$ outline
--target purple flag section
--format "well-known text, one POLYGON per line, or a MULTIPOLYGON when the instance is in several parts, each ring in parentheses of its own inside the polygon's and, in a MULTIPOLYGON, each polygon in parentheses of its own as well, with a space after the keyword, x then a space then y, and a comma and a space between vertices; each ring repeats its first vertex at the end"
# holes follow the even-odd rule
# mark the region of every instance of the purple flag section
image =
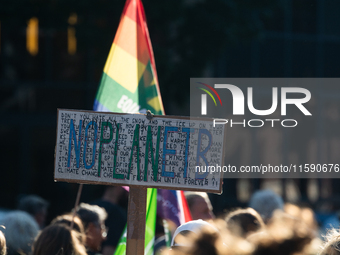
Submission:
POLYGON ((170 220, 176 224, 178 227, 181 223, 180 216, 181 211, 179 207, 176 191, 172 190, 170 190, 158 189, 157 200, 158 204, 157 209, 157 215, 162 218, 165 219, 170 220))

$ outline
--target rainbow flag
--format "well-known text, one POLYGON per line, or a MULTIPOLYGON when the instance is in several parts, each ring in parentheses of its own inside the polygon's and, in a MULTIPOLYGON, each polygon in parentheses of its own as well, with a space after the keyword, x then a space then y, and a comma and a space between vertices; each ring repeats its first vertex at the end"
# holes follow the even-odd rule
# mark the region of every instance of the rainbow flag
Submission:
MULTIPOLYGON (((140 0, 127 0, 121 18, 120 23, 108 56, 103 72, 100 84, 93 107, 95 111, 134 113, 150 110, 153 114, 160 115, 164 114, 164 111, 159 89, 155 63, 144 12, 143 6, 140 0)), ((157 189, 147 189, 147 205, 145 233, 145 254, 152 255, 154 243, 157 207, 157 189)), ((121 255, 126 253, 126 227, 117 246, 115 253, 121 255)))
MULTIPOLYGON (((148 110, 157 115, 163 115, 164 111, 159 88, 153 52, 148 30, 143 6, 140 0, 127 0, 121 17, 119 26, 109 53, 103 72, 100 84, 93 107, 95 111, 134 113, 144 113, 148 110)), ((145 254, 153 254, 153 250, 157 208, 157 190, 153 189, 148 189, 147 198, 147 214, 145 236, 145 254)), ((164 214, 166 219, 178 218, 178 225, 188 220, 187 216, 180 216, 183 211, 181 205, 184 198, 183 193, 167 190, 159 190, 158 196, 163 196, 167 199, 170 199, 179 209, 179 214, 173 215, 164 214)), ((126 227, 118 245, 115 254, 120 255, 125 254, 126 250, 126 227)))
POLYGON ((104 68, 99 89, 94 104, 94 109, 98 111, 116 112, 133 113, 140 112, 144 113, 148 110, 157 115, 162 115, 164 112, 162 101, 159 89, 153 52, 145 17, 144 9, 140 0, 127 0, 121 18, 120 23, 104 68))

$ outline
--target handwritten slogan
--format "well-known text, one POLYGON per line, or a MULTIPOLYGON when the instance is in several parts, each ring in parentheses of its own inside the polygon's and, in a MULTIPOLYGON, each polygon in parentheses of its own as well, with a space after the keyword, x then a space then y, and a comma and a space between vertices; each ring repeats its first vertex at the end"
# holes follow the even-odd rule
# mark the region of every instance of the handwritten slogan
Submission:
POLYGON ((219 193, 221 189, 221 172, 197 171, 198 166, 223 165, 223 157, 224 125, 218 125, 214 128, 212 120, 193 120, 178 117, 174 118, 163 116, 155 116, 149 120, 146 115, 134 114, 124 114, 66 110, 59 109, 55 158, 55 180, 84 183, 131 185, 174 189, 197 190, 219 193))

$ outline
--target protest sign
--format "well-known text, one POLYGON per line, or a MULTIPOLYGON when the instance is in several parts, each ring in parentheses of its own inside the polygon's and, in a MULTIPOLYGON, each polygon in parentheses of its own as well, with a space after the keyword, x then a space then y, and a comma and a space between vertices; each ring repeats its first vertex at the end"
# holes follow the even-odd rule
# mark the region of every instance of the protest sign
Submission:
POLYGON ((84 111, 66 110, 59 109, 55 161, 55 180, 81 183, 108 184, 175 189, 202 191, 216 193, 221 193, 221 171, 208 171, 208 165, 223 165, 223 145, 225 131, 224 126, 220 125, 213 127, 213 122, 209 119, 190 119, 181 117, 155 116, 149 119, 144 114, 125 114, 84 111), (201 166, 197 172, 197 166, 201 166))

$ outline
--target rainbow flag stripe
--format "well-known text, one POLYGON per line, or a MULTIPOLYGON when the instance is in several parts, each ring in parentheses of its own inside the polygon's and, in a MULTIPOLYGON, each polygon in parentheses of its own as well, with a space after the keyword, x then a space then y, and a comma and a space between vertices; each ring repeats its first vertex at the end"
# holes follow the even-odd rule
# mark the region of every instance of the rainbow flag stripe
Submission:
POLYGON ((120 23, 104 68, 99 88, 94 104, 94 109, 98 111, 118 112, 133 113, 140 112, 144 113, 148 110, 155 114, 160 115, 164 114, 164 111, 159 89, 154 58, 143 6, 140 0, 127 0, 121 18, 120 23))

